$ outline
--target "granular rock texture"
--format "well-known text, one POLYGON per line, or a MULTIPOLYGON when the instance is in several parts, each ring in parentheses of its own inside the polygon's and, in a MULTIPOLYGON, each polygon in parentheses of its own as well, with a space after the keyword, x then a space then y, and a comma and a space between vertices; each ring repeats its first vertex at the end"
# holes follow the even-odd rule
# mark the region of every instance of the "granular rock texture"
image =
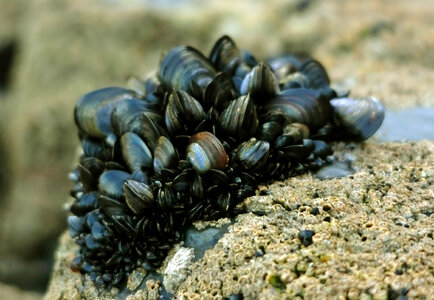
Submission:
POLYGON ((353 164, 359 171, 350 177, 323 181, 315 180, 309 175, 289 179, 282 183, 276 183, 260 189, 259 193, 269 195, 251 197, 244 202, 250 213, 239 216, 230 230, 211 251, 206 252, 204 259, 194 264, 191 275, 178 290, 178 294, 188 296, 209 294, 228 297, 232 294, 242 293, 245 298, 280 299, 285 296, 292 297, 319 297, 325 295, 353 299, 363 298, 386 299, 392 295, 406 295, 410 298, 428 299, 434 294, 433 259, 434 251, 432 214, 434 207, 433 200, 434 144, 429 141, 415 144, 371 144, 359 145, 360 149, 349 150, 340 144, 341 151, 356 158, 353 164), (314 230, 313 243, 305 248, 297 237, 299 231, 305 229, 314 230))
MULTIPOLYGON (((405 295, 409 298, 429 299, 434 293, 434 248, 432 219, 434 194, 432 189, 434 170, 434 142, 424 141, 416 143, 389 143, 385 144, 367 143, 355 145, 335 144, 337 158, 352 158, 356 174, 344 178, 321 181, 308 174, 260 187, 256 195, 245 200, 242 204, 248 212, 236 217, 229 229, 212 249, 206 251, 204 257, 189 266, 186 279, 177 290, 176 295, 180 298, 197 299, 207 296, 218 299, 241 293, 245 299, 276 299, 296 297, 303 298, 329 296, 353 299, 384 299, 405 295), (300 230, 313 230, 312 245, 303 246, 298 237, 300 230)), ((99 293, 88 277, 70 271, 70 263, 73 258, 75 246, 66 234, 62 236, 56 259, 56 265, 46 299, 77 299, 81 296, 89 299, 118 297, 118 290, 99 293)), ((148 287, 134 292, 128 299, 155 299, 162 281, 152 279, 148 287)))

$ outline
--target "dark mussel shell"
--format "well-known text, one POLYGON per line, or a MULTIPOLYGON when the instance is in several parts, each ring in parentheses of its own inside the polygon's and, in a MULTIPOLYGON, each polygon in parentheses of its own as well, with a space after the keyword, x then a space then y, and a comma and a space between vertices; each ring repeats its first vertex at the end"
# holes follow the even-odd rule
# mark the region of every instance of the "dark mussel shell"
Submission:
POLYGON ((156 150, 155 149, 158 143, 158 140, 160 136, 164 136, 168 137, 168 135, 164 128, 157 123, 152 117, 153 115, 147 112, 146 112, 142 114, 142 116, 143 132, 142 132, 141 136, 146 143, 146 144, 152 152, 156 150))
POLYGON ((134 214, 142 214, 148 209, 154 206, 154 196, 153 189, 149 185, 133 180, 127 180, 123 186, 123 189, 125 193, 126 203, 131 210, 134 214))
POLYGON ((330 80, 327 72, 320 62, 312 58, 310 58, 303 62, 298 71, 306 75, 309 79, 310 84, 310 88, 315 89, 320 89, 328 87, 330 84, 330 80))
POLYGON ((121 147, 123 158, 130 170, 132 172, 143 169, 141 168, 151 169, 153 165, 153 161, 152 154, 148 147, 138 135, 132 132, 126 132, 121 138, 121 147))
POLYGON ((216 76, 209 84, 206 88, 204 94, 203 104, 206 109, 212 108, 220 112, 225 109, 230 101, 236 98, 236 92, 232 81, 230 76, 226 73, 218 73, 216 76))
POLYGON ((78 216, 83 216, 87 213, 98 208, 98 204, 97 200, 98 194, 96 191, 94 191, 82 195, 77 201, 72 204, 70 209, 72 213, 78 216))
POLYGON ((99 159, 95 157, 83 157, 80 161, 78 168, 80 179, 83 185, 85 191, 89 191, 94 189, 97 185, 98 179, 100 175, 103 171, 105 167, 104 162, 99 159))
POLYGON ((180 134, 192 134, 194 129, 207 117, 200 103, 186 92, 179 90, 173 90, 167 94, 167 104, 165 114, 165 124, 167 129, 172 136, 180 134))
POLYGON ((282 135, 277 138, 275 142, 275 148, 279 148, 290 145, 297 144, 301 143, 303 139, 307 139, 309 136, 309 129, 306 125, 299 123, 292 123, 287 125, 283 128, 283 132, 282 135))
POLYGON ((340 98, 332 99, 330 102, 333 108, 333 116, 334 122, 337 126, 341 136, 345 138, 360 140, 365 140, 374 134, 383 122, 385 114, 384 108, 378 99, 370 97, 356 99, 354 98, 340 98))
POLYGON ((309 89, 293 89, 285 90, 265 104, 265 107, 269 110, 279 110, 285 115, 289 122, 295 122, 307 125, 311 131, 315 131, 322 127, 331 119, 332 113, 332 108, 328 100, 326 99, 317 91, 309 89))
POLYGON ((159 79, 165 88, 185 91, 199 99, 203 97, 203 92, 208 85, 217 73, 213 66, 201 52, 190 46, 179 46, 172 49, 164 58, 161 63, 159 75, 159 79))
POLYGON ((257 128, 259 123, 256 111, 255 105, 251 99, 249 93, 236 99, 231 102, 228 106, 222 113, 219 119, 219 123, 222 129, 229 135, 233 137, 236 137, 242 140, 245 140, 253 136, 257 128))
POLYGON ((179 156, 177 151, 172 144, 169 139, 163 136, 158 137, 157 145, 154 151, 154 161, 153 159, 154 173, 159 174, 162 169, 169 169, 176 166, 179 159, 179 156))
POLYGON ((225 35, 219 39, 215 44, 212 49, 210 54, 209 59, 218 71, 221 71, 232 75, 235 69, 241 61, 241 53, 235 44, 235 43, 229 36, 225 35))
POLYGON ((268 100, 279 92, 279 87, 278 82, 273 72, 267 65, 261 63, 254 67, 251 72, 246 75, 241 85, 241 89, 240 91, 242 95, 249 94, 254 99, 256 103, 263 103, 268 100))
POLYGON ((253 138, 248 141, 243 143, 240 147, 237 153, 237 157, 243 167, 248 170, 253 170, 261 168, 266 162, 269 155, 270 148, 270 144, 266 141, 257 140, 253 138))
POLYGON ((86 157, 94 157, 103 160, 109 160, 112 158, 113 154, 113 148, 105 143, 105 142, 97 139, 89 138, 84 138, 83 140, 82 138, 82 143, 83 155, 86 157))
POLYGON ((212 134, 208 132, 200 132, 191 137, 190 142, 187 148, 187 158, 192 165, 195 170, 200 173, 205 173, 212 169, 219 169, 221 170, 226 168, 229 162, 229 158, 222 144, 217 137, 212 134))
POLYGON ((118 136, 122 136, 125 132, 133 132, 139 135, 139 136, 143 136, 146 129, 143 125, 143 113, 147 113, 150 118, 157 123, 162 123, 163 119, 161 112, 154 109, 149 108, 149 104, 142 100, 136 99, 129 99, 115 105, 111 115, 111 123, 113 128, 113 132, 118 136))
POLYGON ((106 195, 110 197, 117 198, 121 198, 123 194, 123 190, 122 187, 125 181, 131 179, 131 175, 123 171, 117 170, 109 170, 101 174, 99 181, 98 187, 101 192, 106 195))
POLYGON ((80 99, 78 101, 75 107, 74 114, 75 123, 80 130, 93 137, 98 138, 105 138, 110 135, 112 135, 112 129, 110 117, 115 104, 126 99, 130 99, 139 96, 133 91, 128 89, 117 87, 108 87, 91 92, 85 95, 80 99))
POLYGON ((308 77, 302 73, 300 72, 295 72, 286 76, 286 77, 279 81, 279 84, 282 90, 288 89, 299 88, 309 88, 310 86, 310 82, 308 77))
POLYGON ((286 77, 286 76, 299 70, 305 60, 305 55, 286 54, 284 55, 276 56, 268 59, 267 62, 279 80, 281 80, 286 77))

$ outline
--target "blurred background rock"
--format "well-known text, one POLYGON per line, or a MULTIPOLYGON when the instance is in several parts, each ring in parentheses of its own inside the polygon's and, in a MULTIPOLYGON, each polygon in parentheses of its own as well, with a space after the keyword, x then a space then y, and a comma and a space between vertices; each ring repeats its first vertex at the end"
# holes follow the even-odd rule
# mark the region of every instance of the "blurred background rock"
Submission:
MULTIPOLYGON (((52 253, 58 236, 65 228, 65 212, 63 208, 70 186, 66 175, 72 168, 78 140, 72 117, 76 100, 85 93, 103 87, 117 85, 124 86, 131 75, 146 78, 149 73, 157 69, 161 53, 178 44, 188 44, 198 48, 207 54, 215 40, 224 33, 231 35, 241 48, 251 49, 259 59, 268 55, 289 52, 309 52, 324 63, 334 83, 343 88, 352 89, 353 96, 370 94, 380 97, 388 108, 397 109, 416 106, 432 106, 434 102, 432 83, 434 79, 434 7, 423 0, 409 1, 372 0, 360 2, 340 1, 279 0, 269 1, 157 1, 110 1, 0 0, 0 282, 43 293, 49 276, 52 253)), ((0 290, 12 293, 16 290, 9 286, 0 285, 0 290)), ((31 293, 29 299, 38 295, 31 293)))

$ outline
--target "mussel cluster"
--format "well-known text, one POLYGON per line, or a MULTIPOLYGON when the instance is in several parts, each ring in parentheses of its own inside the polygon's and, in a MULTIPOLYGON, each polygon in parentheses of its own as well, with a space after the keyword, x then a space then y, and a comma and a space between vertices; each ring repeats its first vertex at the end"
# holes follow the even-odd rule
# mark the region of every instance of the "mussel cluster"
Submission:
POLYGON ((339 138, 363 140, 371 136, 381 124, 385 113, 381 105, 375 98, 354 99, 338 93, 330 87, 330 80, 324 67, 314 58, 294 55, 282 55, 260 63, 248 52, 239 50, 230 37, 224 35, 215 44, 208 58, 190 46, 176 46, 162 59, 158 73, 145 81, 135 79, 129 80, 129 88, 109 87, 91 92, 83 96, 76 105, 74 115, 82 147, 82 153, 78 166, 71 175, 75 185, 71 193, 75 200, 71 207, 68 222, 71 235, 80 247, 72 264, 72 269, 88 274, 99 286, 118 286, 135 267, 154 268, 160 265, 171 246, 182 239, 184 227, 197 220, 210 220, 238 213, 237 204, 247 197, 254 195, 258 184, 273 180, 280 180, 323 166, 332 152, 327 140, 339 138))

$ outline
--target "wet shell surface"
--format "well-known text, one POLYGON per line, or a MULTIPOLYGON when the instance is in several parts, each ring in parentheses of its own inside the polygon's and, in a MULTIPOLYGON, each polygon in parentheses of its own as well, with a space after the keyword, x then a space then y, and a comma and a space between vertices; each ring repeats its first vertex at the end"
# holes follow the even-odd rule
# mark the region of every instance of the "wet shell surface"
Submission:
POLYGON ((224 36, 216 42, 208 56, 189 46, 178 46, 169 51, 161 61, 158 72, 147 79, 132 78, 128 83, 129 88, 110 87, 90 92, 77 101, 74 117, 83 151, 77 167, 70 177, 75 183, 71 193, 75 200, 70 209, 68 224, 71 236, 79 246, 72 268, 88 275, 98 285, 107 289, 124 284, 128 276, 137 267, 151 270, 159 267, 174 244, 182 240, 187 226, 198 220, 215 220, 222 217, 232 217, 243 212, 242 200, 255 194, 258 185, 315 170, 328 163, 333 151, 327 141, 334 139, 348 139, 363 140, 375 133, 384 118, 384 110, 380 102, 373 98, 354 99, 347 96, 342 97, 330 87, 330 78, 322 64, 311 57, 287 54, 261 61, 248 51, 240 49, 229 36, 224 36))

